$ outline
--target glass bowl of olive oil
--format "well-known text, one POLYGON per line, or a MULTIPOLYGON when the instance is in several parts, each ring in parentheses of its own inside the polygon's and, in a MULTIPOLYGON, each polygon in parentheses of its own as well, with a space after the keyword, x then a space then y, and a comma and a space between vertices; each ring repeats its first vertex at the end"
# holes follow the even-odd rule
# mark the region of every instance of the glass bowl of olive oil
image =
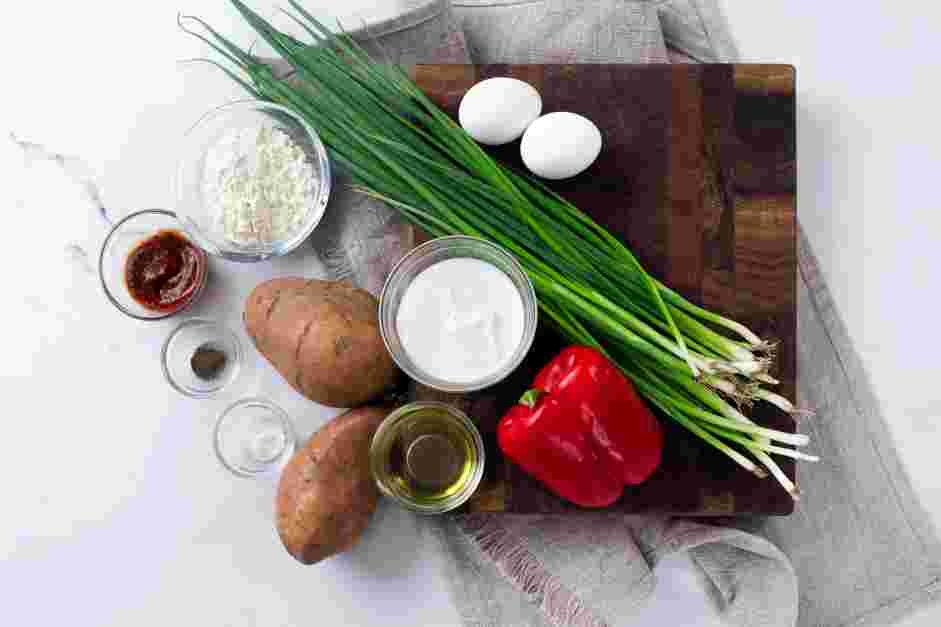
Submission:
POLYGON ((473 421, 455 407, 440 402, 422 401, 406 405, 391 413, 380 425, 372 440, 370 452, 371 471, 380 491, 406 508, 419 513, 430 514, 442 513, 457 508, 472 496, 482 479, 485 461, 484 443, 473 421))

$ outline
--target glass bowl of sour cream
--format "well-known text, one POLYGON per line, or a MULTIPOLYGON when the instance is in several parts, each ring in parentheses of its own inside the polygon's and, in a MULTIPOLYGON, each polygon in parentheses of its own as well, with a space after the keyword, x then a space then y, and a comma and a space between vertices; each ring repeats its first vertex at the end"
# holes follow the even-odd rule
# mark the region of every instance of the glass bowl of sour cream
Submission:
POLYGON ((380 297, 380 328, 386 347, 400 368, 413 379, 427 386, 446 392, 467 392, 482 389, 498 383, 519 366, 532 345, 538 321, 538 305, 533 285, 518 261, 504 249, 485 240, 463 236, 437 238, 418 246, 400 260, 390 273, 380 297))
POLYGON ((206 113, 186 134, 175 177, 176 212, 185 230, 204 249, 211 254, 234 261, 259 261, 293 251, 311 234, 323 217, 331 190, 332 174, 326 149, 315 130, 293 111, 277 104, 246 99, 225 105, 206 113))

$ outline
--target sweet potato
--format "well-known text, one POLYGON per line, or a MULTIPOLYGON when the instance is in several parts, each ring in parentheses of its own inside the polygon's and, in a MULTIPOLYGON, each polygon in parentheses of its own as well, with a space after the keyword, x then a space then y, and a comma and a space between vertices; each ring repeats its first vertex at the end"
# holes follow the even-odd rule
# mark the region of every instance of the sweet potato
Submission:
POLYGON ((369 451, 371 437, 380 423, 390 411, 389 407, 374 406, 354 409, 333 419, 312 436, 305 446, 296 452, 281 474, 276 501, 277 529, 284 546, 292 556, 302 563, 311 564, 352 547, 359 538, 376 507, 378 492, 370 472, 369 451))
POLYGON ((344 283, 296 278, 279 278, 262 283, 254 289, 247 300, 243 317, 246 329, 260 352, 297 391, 313 401, 332 407, 353 407, 369 401, 394 385, 399 375, 398 369, 385 347, 379 329, 377 300, 367 292, 344 283))

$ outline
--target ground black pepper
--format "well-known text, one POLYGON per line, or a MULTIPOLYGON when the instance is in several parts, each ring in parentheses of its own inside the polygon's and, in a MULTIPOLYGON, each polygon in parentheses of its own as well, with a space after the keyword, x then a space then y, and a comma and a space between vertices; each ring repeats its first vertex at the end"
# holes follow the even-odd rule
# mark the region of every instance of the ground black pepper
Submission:
POLYGON ((208 344, 204 344, 196 349, 191 359, 191 367, 198 378, 205 380, 211 380, 217 378, 224 368, 228 359, 224 352, 208 344))

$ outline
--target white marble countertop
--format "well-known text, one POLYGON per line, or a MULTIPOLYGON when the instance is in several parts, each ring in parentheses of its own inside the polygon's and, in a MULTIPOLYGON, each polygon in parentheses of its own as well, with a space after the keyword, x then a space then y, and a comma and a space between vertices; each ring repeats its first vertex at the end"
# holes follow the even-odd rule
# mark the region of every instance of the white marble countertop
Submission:
MULTIPOLYGON (((311 568, 298 565, 282 550, 271 520, 273 484, 236 479, 221 468, 210 450, 213 417, 236 395, 265 394, 292 414, 303 437, 332 415, 296 394, 259 360, 229 394, 206 402, 181 398, 162 381, 158 359, 161 342, 178 321, 139 324, 119 314, 102 298, 92 266, 103 231, 83 193, 54 162, 26 161, 9 134, 79 160, 98 183, 104 203, 118 214, 141 208, 172 206, 171 179, 180 137, 203 112, 238 95, 226 79, 205 67, 176 63, 204 51, 176 28, 176 10, 194 13, 242 38, 249 36, 223 0, 133 3, 93 0, 77 3, 15 3, 1 46, 6 62, 0 162, 8 168, 0 194, 12 223, 4 250, 4 309, 9 331, 0 373, 5 398, 4 515, 0 521, 0 584, 4 591, 5 624, 143 625, 186 624, 243 626, 317 624, 457 625, 438 562, 426 548, 410 515, 385 505, 365 538, 353 551, 311 568)), ((862 353, 910 470, 931 512, 941 516, 941 485, 930 480, 941 434, 934 418, 941 413, 941 397, 935 382, 939 337, 921 332, 933 317, 933 274, 939 266, 938 221, 928 185, 937 166, 938 128, 928 122, 933 63, 914 47, 931 39, 931 19, 882 9, 855 9, 873 21, 854 27, 855 40, 842 39, 839 9, 807 2, 752 3, 724 0, 745 58, 796 63, 799 89, 800 213, 846 321, 862 353)), ((650 602, 624 624, 719 625, 700 578, 680 556, 658 567, 659 587, 650 602)), ((266 266, 215 266, 215 281, 194 314, 222 315, 246 339, 238 323, 241 300, 256 282, 274 274, 319 272, 317 261, 300 253, 266 266)), ((321 16, 374 4, 369 0, 349 0, 331 11, 328 0, 311 0, 321 16)), ((938 624, 941 610, 935 607, 908 620, 907 626, 938 624)))

